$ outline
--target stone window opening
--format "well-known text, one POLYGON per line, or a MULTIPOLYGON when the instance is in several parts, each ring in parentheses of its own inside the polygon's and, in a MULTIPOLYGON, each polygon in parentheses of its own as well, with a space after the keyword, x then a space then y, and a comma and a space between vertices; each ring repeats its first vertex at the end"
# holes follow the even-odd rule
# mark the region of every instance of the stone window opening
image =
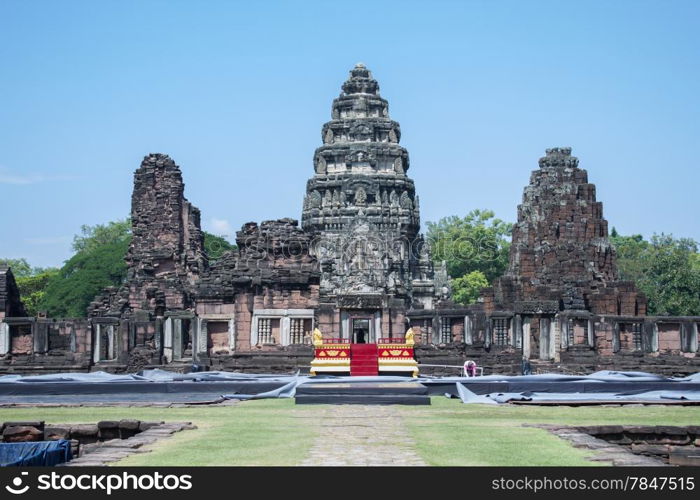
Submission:
POLYGON ((173 354, 173 360, 187 360, 192 358, 192 352, 193 352, 191 327, 193 323, 189 318, 185 318, 181 319, 175 319, 173 322, 173 336, 172 340, 173 354))
POLYGON ((433 323, 432 319, 425 319, 421 321, 423 324, 421 328, 422 331, 425 332, 425 338, 424 343, 433 343, 433 323))
POLYGON ((312 326, 312 318, 290 318, 290 344, 306 344, 310 343, 312 326))
POLYGON ((505 318, 498 318, 492 320, 492 329, 493 333, 494 345, 503 346, 508 345, 509 337, 509 330, 508 326, 509 320, 505 318))
POLYGON ((108 324, 95 324, 94 343, 94 361, 96 362, 113 361, 117 359, 117 332, 115 326, 108 324))
POLYGON ((642 351, 642 327, 641 323, 632 323, 632 346, 635 351, 642 351))
POLYGON ((441 318, 440 343, 451 343, 453 340, 452 322, 452 318, 441 318))
POLYGON ((280 330, 280 318, 258 318, 257 343, 262 345, 269 344, 279 344, 280 342, 279 334, 280 330))
POLYGON ((638 322, 634 323, 620 323, 619 330, 618 350, 624 350, 625 346, 629 351, 640 351, 643 349, 642 330, 642 324, 638 322))
POLYGON ((230 334, 231 321, 222 319, 206 319, 203 327, 206 332, 207 351, 211 355, 227 355, 232 353, 233 345, 233 341, 230 334))
POLYGON ((12 354, 31 354, 33 351, 33 345, 32 324, 19 324, 17 325, 9 325, 9 352, 12 354))

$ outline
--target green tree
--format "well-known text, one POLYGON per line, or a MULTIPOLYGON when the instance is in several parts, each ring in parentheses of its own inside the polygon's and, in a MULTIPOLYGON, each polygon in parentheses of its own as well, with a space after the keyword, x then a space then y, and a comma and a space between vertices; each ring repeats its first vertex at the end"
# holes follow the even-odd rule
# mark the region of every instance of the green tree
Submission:
POLYGON ((644 239, 642 235, 622 236, 613 228, 610 239, 616 250, 618 270, 621 279, 641 283, 645 277, 647 272, 648 256, 650 249, 650 244, 644 239))
POLYGON ((84 317, 89 303, 106 287, 120 285, 125 278, 127 269, 124 257, 130 243, 129 239, 119 239, 115 241, 102 243, 95 246, 89 245, 90 250, 80 251, 70 258, 53 278, 49 280, 43 297, 39 304, 39 308, 47 310, 49 316, 60 317, 84 317))
POLYGON ((39 310, 46 310, 49 316, 58 317, 85 317, 89 303, 106 287, 119 285, 125 280, 127 268, 124 259, 131 240, 131 227, 129 218, 93 226, 81 226, 81 234, 74 237, 73 247, 76 252, 55 274, 48 279, 37 306, 39 310))
POLYGON ((75 252, 89 252, 97 248, 102 246, 126 241, 130 239, 131 231, 131 222, 129 218, 109 222, 106 224, 100 224, 92 226, 86 225, 81 226, 81 234, 74 236, 72 247, 75 252))
POLYGON ((210 262, 214 262, 220 259, 224 254, 237 248, 236 245, 232 244, 224 238, 204 231, 204 247, 210 262))
POLYGON ((16 278, 16 282, 19 290, 22 301, 24 304, 28 315, 32 316, 36 316, 40 310, 39 306, 45 295, 45 290, 50 280, 58 274, 59 269, 55 268, 48 268, 30 276, 24 276, 16 278))
POLYGON ((33 269, 25 258, 16 259, 4 258, 0 260, 0 265, 5 265, 11 268, 12 273, 16 278, 28 276, 32 276, 34 273, 33 269))
POLYGON ((641 235, 627 236, 617 236, 610 238, 617 251, 618 268, 622 279, 633 281, 636 285, 648 298, 648 313, 662 315, 700 315, 700 258, 698 254, 698 244, 694 240, 686 238, 675 238, 671 235, 655 235, 647 242, 641 235))
POLYGON ((431 246, 433 258, 437 263, 446 261, 448 273, 454 278, 462 277, 474 271, 480 271, 490 284, 507 269, 512 225, 497 218, 492 210, 475 210, 470 212, 464 217, 452 216, 443 218, 436 222, 428 222, 427 240, 431 246))
POLYGON ((455 302, 466 305, 475 303, 479 297, 482 289, 489 286, 489 282, 484 274, 480 271, 474 271, 470 273, 452 280, 452 298, 455 302))

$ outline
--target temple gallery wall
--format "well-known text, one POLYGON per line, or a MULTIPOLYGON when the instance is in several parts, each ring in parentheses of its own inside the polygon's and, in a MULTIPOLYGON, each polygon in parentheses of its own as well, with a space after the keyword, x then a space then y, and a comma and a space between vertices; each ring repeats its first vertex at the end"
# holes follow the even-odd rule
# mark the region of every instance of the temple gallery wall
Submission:
MULTIPOLYGON (((366 66, 356 65, 333 103, 331 118, 321 129, 322 144, 313 154, 313 165, 301 205, 301 222, 292 218, 245 224, 236 235, 237 250, 210 264, 204 249, 199 210, 185 198, 182 171, 171 158, 163 154, 147 155, 135 173, 131 209, 133 240, 126 256, 129 277, 121 287, 107 289, 90 304, 87 320, 27 317, 10 268, 0 268, 0 373, 28 373, 102 370, 121 373, 154 366, 183 371, 194 363, 207 368, 263 372, 286 371, 308 366, 313 356, 312 331, 317 327, 326 338, 372 343, 403 336, 410 327, 416 334, 415 356, 422 365, 459 365, 470 358, 490 373, 520 373, 522 360, 528 359, 534 370, 579 373, 600 369, 643 370, 667 375, 699 372, 698 337, 699 317, 655 317, 646 315, 646 299, 630 282, 620 281, 601 201, 596 200, 596 189, 569 148, 549 148, 532 174, 517 211, 508 269, 475 305, 465 307, 450 300, 450 280, 444 268, 434 267, 429 248, 420 232, 420 205, 415 184, 408 174, 411 166, 398 123, 390 118, 387 100, 380 96, 378 84, 366 66)), ((421 373, 456 373, 452 370, 437 366, 421 368, 421 373)))

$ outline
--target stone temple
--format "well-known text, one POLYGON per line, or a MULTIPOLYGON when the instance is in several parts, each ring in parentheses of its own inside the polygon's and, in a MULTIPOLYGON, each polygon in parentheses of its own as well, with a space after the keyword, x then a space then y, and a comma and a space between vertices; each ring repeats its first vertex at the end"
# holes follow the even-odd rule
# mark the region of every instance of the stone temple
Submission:
POLYGON ((107 289, 91 303, 86 319, 27 318, 10 269, 0 269, 0 373, 27 373, 102 370, 120 373, 154 366, 183 371, 196 364, 203 368, 262 372, 289 371, 308 368, 314 356, 315 329, 331 344, 370 345, 402 342, 409 328, 415 336, 414 354, 422 373, 451 374, 468 359, 485 368, 485 373, 519 373, 524 359, 537 371, 588 372, 599 369, 641 369, 666 375, 698 372, 698 317, 653 317, 646 314, 646 299, 631 283, 619 280, 615 254, 595 188, 569 148, 549 148, 530 178, 517 214, 508 269, 474 306, 462 306, 450 300, 450 280, 443 266, 434 267, 429 247, 420 232, 420 205, 398 123, 389 117, 388 103, 367 67, 357 64, 332 105, 331 120, 321 127, 322 145, 316 149, 301 207, 301 224, 293 218, 245 224, 236 235, 237 249, 213 263, 207 257, 198 209, 185 198, 182 171, 168 155, 148 154, 135 172, 131 212, 133 240, 126 256, 128 277, 120 287, 107 289))

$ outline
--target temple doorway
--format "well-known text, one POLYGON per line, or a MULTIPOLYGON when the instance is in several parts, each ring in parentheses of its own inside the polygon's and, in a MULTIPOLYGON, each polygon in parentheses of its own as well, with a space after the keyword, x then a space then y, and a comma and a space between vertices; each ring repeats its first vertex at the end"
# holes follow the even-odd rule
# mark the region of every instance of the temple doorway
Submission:
POLYGON ((352 318, 352 331, 353 335, 352 342, 360 344, 369 343, 371 342, 370 335, 370 330, 371 318, 352 318))

